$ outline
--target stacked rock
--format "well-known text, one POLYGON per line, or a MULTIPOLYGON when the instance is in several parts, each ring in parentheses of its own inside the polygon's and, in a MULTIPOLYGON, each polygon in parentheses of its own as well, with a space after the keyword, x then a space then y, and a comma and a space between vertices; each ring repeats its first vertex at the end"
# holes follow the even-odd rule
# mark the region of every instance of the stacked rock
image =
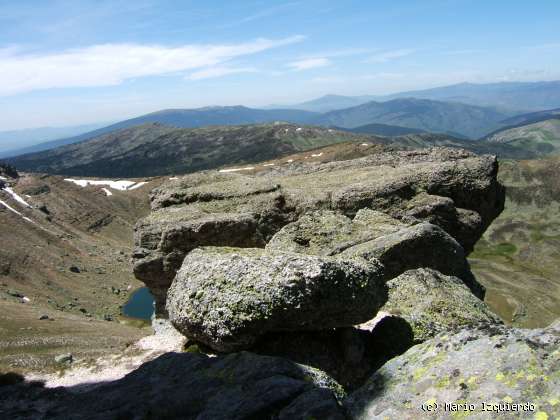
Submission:
POLYGON ((413 152, 387 152, 349 161, 275 168, 260 174, 249 176, 232 173, 209 172, 193 174, 163 185, 152 193, 152 213, 136 226, 135 275, 147 284, 156 298, 157 315, 169 318, 180 332, 218 352, 228 352, 252 348, 265 334, 305 331, 323 331, 335 328, 348 328, 369 321, 383 308, 407 318, 418 342, 448 328, 480 322, 500 322, 481 301, 485 291, 470 272, 466 256, 489 224, 503 210, 504 190, 497 180, 497 160, 490 156, 477 156, 461 150, 440 148, 413 152), (401 296, 412 291, 419 296, 401 296), (461 309, 454 305, 458 299, 462 304, 461 309))

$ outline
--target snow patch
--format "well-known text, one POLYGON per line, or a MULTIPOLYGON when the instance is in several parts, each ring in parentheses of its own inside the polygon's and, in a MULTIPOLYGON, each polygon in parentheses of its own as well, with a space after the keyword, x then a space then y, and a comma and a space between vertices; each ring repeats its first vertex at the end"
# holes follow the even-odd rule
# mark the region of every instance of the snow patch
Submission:
POLYGON ((106 188, 102 188, 102 189, 106 194, 106 196, 112 196, 113 194, 110 190, 106 188))
POLYGON ((361 146, 369 146, 369 144, 367 143, 362 143, 361 146))
POLYGON ((299 126, 296 130, 297 132, 302 131, 302 128, 300 127, 299 126))
POLYGON ((267 164, 263 164, 264 167, 272 166, 276 165, 273 163, 269 163, 267 164))
POLYGON ((334 131, 332 129, 328 129, 328 132, 331 133, 334 131))
POLYGON ((130 190, 134 190, 141 187, 146 184, 148 183, 146 182, 140 182, 128 188, 129 192, 130 190))
POLYGON ((0 180, 8 181, 7 180, 7 178, 2 176, 0 176, 0 180))
POLYGON ((169 180, 176 180, 180 178, 177 177, 170 177, 169 180))
POLYGON ((0 200, 0 204, 2 205, 9 210, 23 218, 25 220, 31 223, 35 224, 35 222, 24 215, 10 206, 6 203, 4 201, 0 200))
POLYGON ((286 163, 291 163, 295 160, 292 159, 290 159, 286 161, 288 162, 286 163))
POLYGON ((323 155, 323 152, 322 152, 318 154, 312 154, 311 157, 319 157, 323 155))
POLYGON ((28 204, 25 200, 16 193, 9 187, 5 187, 3 190, 10 194, 14 200, 15 200, 21 204, 29 208, 33 207, 32 206, 28 204))
POLYGON ((101 186, 107 186, 112 189, 124 191, 131 190, 140 187, 148 182, 139 182, 124 180, 117 181, 107 180, 88 180, 84 179, 80 180, 76 179, 63 179, 66 181, 71 182, 82 187, 87 187, 88 185, 101 186))
POLYGON ((219 170, 220 173, 225 173, 241 171, 248 170, 252 170, 255 168, 253 167, 247 167, 243 168, 232 168, 219 170))

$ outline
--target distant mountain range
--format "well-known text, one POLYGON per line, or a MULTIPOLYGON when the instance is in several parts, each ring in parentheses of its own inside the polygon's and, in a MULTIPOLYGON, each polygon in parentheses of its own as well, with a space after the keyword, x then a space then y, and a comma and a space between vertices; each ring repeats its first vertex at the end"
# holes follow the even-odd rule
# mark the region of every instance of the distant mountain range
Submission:
MULTIPOLYGON (((378 125, 360 126, 354 129, 363 133, 356 133, 323 127, 278 122, 253 125, 221 126, 208 126, 200 128, 180 128, 154 123, 147 123, 109 132, 88 140, 46 151, 9 158, 7 162, 22 171, 80 176, 129 178, 189 173, 207 169, 246 164, 273 159, 311 149, 344 142, 365 143, 375 143, 399 149, 413 149, 440 146, 463 148, 478 153, 488 153, 511 159, 530 159, 560 152, 560 118, 553 117, 547 120, 497 131, 485 140, 474 141, 444 134, 408 132, 401 127, 378 125), (384 130, 385 136, 371 135, 384 130)), ((367 103, 368 107, 377 103, 367 103)))
POLYGON ((230 165, 263 161, 289 154, 337 143, 351 141, 360 141, 365 138, 357 134, 325 128, 304 126, 282 123, 233 126, 216 126, 192 129, 171 127, 155 123, 148 123, 141 125, 123 129, 99 136, 93 139, 47 151, 17 157, 6 160, 17 166, 18 170, 75 176, 110 177, 140 177, 187 173, 230 165))
POLYGON ((243 106, 228 106, 226 107, 208 107, 196 109, 173 109, 163 110, 126 120, 85 133, 75 136, 44 143, 36 146, 21 149, 6 153, 0 154, 0 158, 16 156, 45 150, 49 150, 57 147, 75 143, 89 139, 121 129, 148 123, 159 123, 176 127, 190 128, 215 125, 231 125, 264 123, 276 121, 305 122, 316 114, 305 111, 288 109, 266 110, 248 108, 243 106))
POLYGON ((463 83, 431 89, 403 92, 387 96, 382 99, 391 99, 407 97, 457 102, 474 105, 495 107, 499 109, 517 112, 522 111, 537 111, 560 107, 560 81, 548 81, 546 82, 506 82, 482 84, 463 83))
POLYGON ((478 138, 502 126, 501 121, 512 115, 503 113, 491 108, 468 105, 457 103, 436 101, 423 99, 406 98, 382 102, 373 101, 353 107, 329 112, 312 118, 310 122, 317 125, 336 126, 346 128, 354 128, 373 123, 378 123, 411 128, 438 133, 444 133, 460 137, 478 138))
POLYGON ((506 82, 482 84, 464 83, 422 90, 408 91, 387 95, 370 95, 354 96, 328 95, 302 103, 281 106, 285 108, 289 108, 320 112, 326 112, 362 104, 373 100, 381 102, 399 98, 409 98, 428 99, 449 102, 458 102, 473 105, 494 107, 509 112, 522 113, 556 108, 560 107, 560 81, 550 81, 548 82, 506 82))
MULTIPOLYGON (((172 109, 155 112, 75 135, 28 146, 25 142, 17 141, 25 132, 5 133, 12 142, 25 147, 5 152, 0 145, 0 159, 42 151, 87 140, 122 129, 148 123, 157 123, 182 128, 223 125, 258 124, 278 121, 334 127, 369 134, 391 136, 427 132, 447 134, 457 138, 478 139, 504 128, 545 120, 551 115, 560 113, 560 82, 544 82, 526 83, 473 84, 467 83, 427 90, 406 92, 384 97, 330 95, 283 109, 257 109, 240 106, 210 107, 195 109, 172 109), (520 115, 511 108, 538 110, 520 115), (544 111, 545 105, 555 109, 544 111)), ((35 138, 43 134, 38 130, 35 138)), ((4 134, 0 131, 0 144, 4 134)))

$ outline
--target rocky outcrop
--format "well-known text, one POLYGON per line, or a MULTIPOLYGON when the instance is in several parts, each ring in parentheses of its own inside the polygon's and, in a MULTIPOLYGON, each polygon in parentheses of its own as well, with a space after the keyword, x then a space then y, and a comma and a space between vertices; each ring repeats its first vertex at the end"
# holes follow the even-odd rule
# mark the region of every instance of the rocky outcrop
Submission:
POLYGON ((430 416, 437 418, 449 418, 467 416, 475 418, 524 418, 551 419, 560 416, 560 322, 558 321, 547 328, 535 330, 521 330, 498 326, 488 326, 466 329, 454 334, 443 333, 425 343, 413 347, 404 354, 388 362, 371 377, 364 386, 348 397, 344 402, 351 419, 381 419, 390 418, 415 419, 430 416))
POLYGON ((380 265, 357 261, 248 248, 207 247, 195 250, 188 254, 167 295, 167 308, 170 319, 177 329, 188 336, 222 352, 248 348, 265 332, 275 331, 317 330, 350 326, 369 320, 387 300, 387 293, 380 265))
POLYGON ((431 338, 442 332, 458 330, 465 327, 481 324, 501 324, 502 322, 488 307, 484 302, 474 296, 471 292, 459 278, 445 275, 433 269, 422 268, 408 271, 387 282, 389 290, 389 298, 381 310, 403 317, 412 327, 415 342, 421 342, 431 338))
MULTIPOLYGON (((431 265, 447 274, 461 277, 479 297, 483 292, 470 276, 464 258, 489 224, 503 209, 504 191, 496 179, 497 163, 495 157, 475 155, 461 150, 443 148, 408 152, 387 152, 349 161, 273 168, 269 171, 252 176, 213 172, 190 175, 156 189, 152 196, 152 213, 136 226, 134 262, 135 275, 149 286, 156 298, 158 314, 164 315, 167 290, 188 253, 201 246, 256 247, 278 248, 282 228, 293 222, 300 224, 285 228, 288 234, 308 224, 302 217, 318 210, 322 223, 330 219, 332 236, 309 242, 310 248, 305 254, 336 255, 337 251, 349 253, 349 245, 374 245, 374 258, 384 258, 389 278, 409 269, 431 265), (402 268, 397 259, 409 254, 411 248, 417 252, 402 268), (452 261, 459 261, 462 268, 450 267, 447 254, 452 261), (425 221, 431 225, 413 226, 425 221), (448 253, 438 258, 438 253, 448 253)), ((307 246, 303 237, 298 239, 300 247, 292 250, 300 252, 307 246)))

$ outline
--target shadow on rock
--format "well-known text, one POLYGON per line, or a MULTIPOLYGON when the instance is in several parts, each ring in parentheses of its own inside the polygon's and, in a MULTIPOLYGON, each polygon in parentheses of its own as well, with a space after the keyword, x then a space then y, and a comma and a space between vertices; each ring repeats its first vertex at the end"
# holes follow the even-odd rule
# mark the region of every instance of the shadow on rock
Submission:
POLYGON ((327 375, 318 370, 297 364, 283 358, 260 356, 246 351, 225 356, 211 357, 203 354, 181 353, 168 353, 143 365, 120 380, 95 384, 88 387, 46 388, 24 381, 21 376, 10 374, 0 376, 3 385, 0 394, 0 418, 13 419, 67 419, 69 415, 76 419, 189 419, 200 418, 223 419, 287 419, 302 418, 345 419, 341 404, 344 394, 342 387, 327 375))
POLYGON ((390 316, 379 316, 370 328, 365 324, 364 329, 354 328, 343 328, 320 331, 267 333, 252 350, 259 354, 284 357, 299 363, 314 367, 323 371, 330 375, 348 390, 352 390, 358 387, 379 368, 387 361, 403 353, 413 345, 413 331, 409 323, 400 317, 390 316))

